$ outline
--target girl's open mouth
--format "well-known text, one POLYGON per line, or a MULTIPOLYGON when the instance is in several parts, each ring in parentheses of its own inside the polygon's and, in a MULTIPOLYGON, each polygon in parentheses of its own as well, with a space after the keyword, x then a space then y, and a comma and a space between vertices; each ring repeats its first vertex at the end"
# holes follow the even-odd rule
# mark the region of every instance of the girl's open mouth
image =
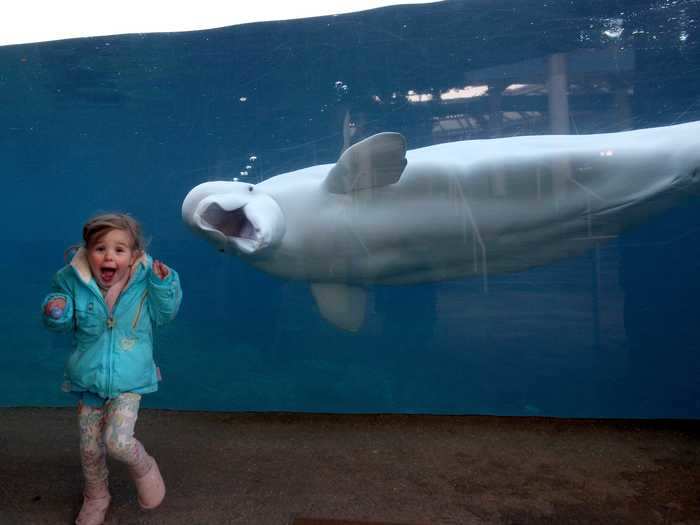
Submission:
POLYGON ((106 283, 110 283, 113 279, 116 273, 116 269, 114 268, 101 268, 100 271, 100 276, 102 281, 106 283))

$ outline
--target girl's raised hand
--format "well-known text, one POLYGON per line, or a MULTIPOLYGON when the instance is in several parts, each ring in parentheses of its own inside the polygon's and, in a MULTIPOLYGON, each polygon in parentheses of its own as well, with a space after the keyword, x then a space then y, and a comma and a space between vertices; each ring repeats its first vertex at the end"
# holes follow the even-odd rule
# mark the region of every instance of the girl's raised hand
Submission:
POLYGON ((153 272, 162 280, 166 278, 169 275, 170 271, 168 267, 165 264, 158 260, 153 260, 153 272))

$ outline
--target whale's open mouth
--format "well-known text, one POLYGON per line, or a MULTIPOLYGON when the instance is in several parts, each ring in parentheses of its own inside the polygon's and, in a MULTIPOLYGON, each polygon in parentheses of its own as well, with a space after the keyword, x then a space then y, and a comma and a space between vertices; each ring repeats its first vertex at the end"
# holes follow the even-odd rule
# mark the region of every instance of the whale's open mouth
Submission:
POLYGON ((216 202, 212 202, 204 207, 199 216, 201 227, 212 232, 217 232, 226 238, 229 243, 245 253, 254 253, 266 245, 265 236, 260 226, 256 224, 255 219, 246 213, 246 205, 228 211, 216 202))
POLYGON ((284 216, 277 202, 264 192, 258 191, 253 186, 235 181, 206 182, 193 188, 184 199, 182 207, 183 220, 195 231, 202 235, 220 251, 229 251, 237 254, 246 255, 262 254, 279 245, 286 229, 284 216))
POLYGON ((259 241, 259 230, 251 220, 246 215, 243 208, 228 211, 223 209, 217 203, 213 203, 206 208, 201 216, 202 220, 218 231, 229 237, 244 239, 255 241, 259 241))

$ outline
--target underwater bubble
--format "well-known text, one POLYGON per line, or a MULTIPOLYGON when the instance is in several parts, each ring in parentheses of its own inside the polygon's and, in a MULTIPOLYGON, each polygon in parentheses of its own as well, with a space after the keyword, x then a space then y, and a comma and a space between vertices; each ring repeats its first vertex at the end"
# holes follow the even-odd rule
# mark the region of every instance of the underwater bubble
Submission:
POLYGON ((245 169, 248 170, 252 169, 252 165, 246 165, 245 169))
POLYGON ((254 156, 249 157, 249 159, 251 162, 255 162, 257 160, 257 156, 253 155, 254 156))
POLYGON ((240 97, 240 102, 245 102, 247 101, 247 97, 240 97))
POLYGON ((606 28, 603 32, 604 35, 609 38, 619 38, 624 31, 623 20, 618 18, 616 19, 611 19, 605 20, 605 24, 606 28))
POLYGON ((248 172, 246 171, 242 171, 241 170, 240 175, 244 177, 248 175, 248 172))
POLYGON ((603 32, 603 34, 609 38, 618 38, 622 35, 623 29, 619 28, 615 28, 617 29, 609 29, 603 32))

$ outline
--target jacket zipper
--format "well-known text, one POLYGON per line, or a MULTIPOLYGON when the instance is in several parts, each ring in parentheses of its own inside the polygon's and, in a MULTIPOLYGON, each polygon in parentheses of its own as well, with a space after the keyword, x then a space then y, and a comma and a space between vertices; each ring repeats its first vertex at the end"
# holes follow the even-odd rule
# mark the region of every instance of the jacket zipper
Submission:
MULTIPOLYGON (((133 284, 133 275, 132 275, 126 287, 121 291, 110 313, 109 307, 101 293, 88 285, 88 289, 90 289, 94 295, 96 295, 104 308, 107 315, 107 327, 109 331, 109 350, 108 354, 107 381, 107 398, 112 398, 112 377, 114 346, 114 333, 113 329, 115 325, 114 317, 113 313, 116 309, 119 303, 121 298, 128 289, 133 284)), ((137 315, 137 320, 140 316, 143 303, 144 303, 146 294, 144 294, 137 315)), ((74 267, 74 270, 77 274, 77 270, 74 267)))
POLYGON ((145 291, 142 297, 138 307, 136 315, 132 323, 132 329, 136 329, 136 327, 140 319, 143 307, 144 304, 148 294, 148 291, 145 291))
MULTIPOLYGON (((104 298, 100 291, 95 289, 88 285, 88 288, 98 300, 98 301, 102 306, 107 316, 106 324, 109 331, 109 339, 106 369, 106 373, 107 377, 106 384, 107 389, 106 394, 107 399, 111 398, 112 366, 112 357, 113 335, 114 319, 104 298)), ((116 309, 116 302, 114 306, 116 309)), ((117 300, 118 303, 119 298, 117 300)))
POLYGON ((112 308, 111 313, 103 296, 103 302, 108 314, 107 325, 109 332, 109 359, 108 382, 108 397, 110 400, 113 396, 113 387, 112 383, 113 379, 114 353, 114 327, 116 324, 114 314, 121 299, 131 283, 129 282, 126 287, 121 291, 112 308))
POLYGON ((121 292, 110 311, 103 295, 98 290, 97 292, 91 288, 93 292, 99 299, 107 315, 107 319, 106 324, 109 331, 109 337, 107 361, 107 378, 106 382, 107 390, 106 394, 108 399, 113 398, 113 388, 112 384, 113 378, 114 337, 114 327, 116 324, 114 316, 114 313, 122 297, 129 286, 128 286, 121 292))
POLYGON ((118 303, 121 296, 121 293, 110 312, 109 307, 103 297, 103 301, 108 314, 107 325, 109 332, 109 342, 108 365, 108 375, 107 388, 108 398, 112 399, 113 360, 114 348, 114 330, 115 322, 113 313, 116 309, 118 303))

